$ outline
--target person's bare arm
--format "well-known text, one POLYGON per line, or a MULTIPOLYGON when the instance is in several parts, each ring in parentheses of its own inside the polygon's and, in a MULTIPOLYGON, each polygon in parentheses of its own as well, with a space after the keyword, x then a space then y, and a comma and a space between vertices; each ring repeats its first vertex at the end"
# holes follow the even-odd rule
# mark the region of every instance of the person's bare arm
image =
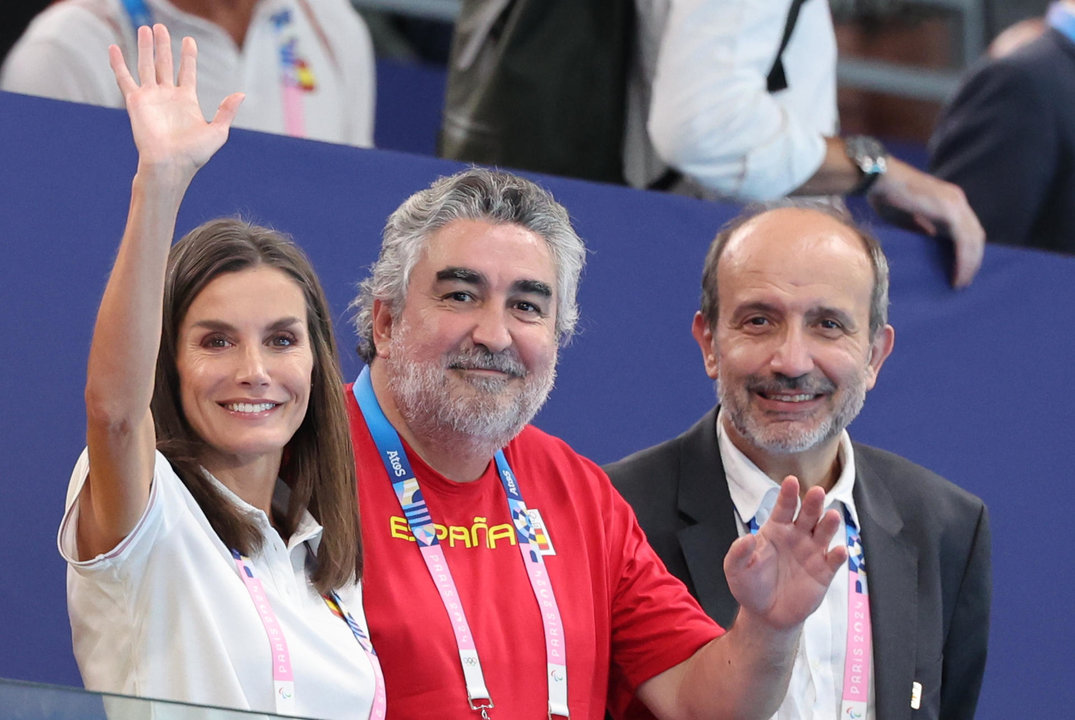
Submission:
MULTIPOLYGON (((887 170, 869 190, 868 199, 880 215, 901 225, 911 227, 932 236, 942 236, 952 241, 955 258, 951 284, 957 287, 968 286, 981 266, 985 247, 985 232, 961 189, 957 186, 921 171, 889 155, 887 159, 887 170)), ((813 176, 794 191, 794 195, 845 195, 855 190, 861 180, 861 172, 848 156, 842 138, 826 137, 826 151, 822 164, 813 176)))
POLYGON ((97 316, 87 370, 86 398, 89 474, 79 498, 78 546, 80 557, 87 558, 111 550, 134 528, 148 501, 154 461, 155 435, 150 408, 160 333, 165 269, 180 202, 197 169, 223 144, 242 97, 234 94, 223 102, 212 123, 206 123, 196 97, 196 49, 193 39, 184 38, 177 83, 174 79, 170 39, 166 29, 161 25, 138 29, 138 68, 141 84, 135 82, 117 46, 109 48, 110 62, 126 103, 139 156, 126 228, 97 316))

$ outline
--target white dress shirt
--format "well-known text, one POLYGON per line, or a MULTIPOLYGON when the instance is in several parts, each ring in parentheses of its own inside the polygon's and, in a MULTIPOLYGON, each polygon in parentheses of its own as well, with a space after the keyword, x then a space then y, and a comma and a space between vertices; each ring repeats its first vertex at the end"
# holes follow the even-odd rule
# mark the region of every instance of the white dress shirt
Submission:
POLYGON ((789 87, 771 94, 765 80, 779 48, 792 0, 636 0, 639 42, 629 87, 625 147, 625 171, 630 184, 643 188, 661 176, 670 164, 689 177, 698 193, 708 197, 752 201, 774 199, 790 193, 814 175, 825 159, 825 137, 837 134, 836 75, 837 50, 829 5, 824 0, 805 2, 782 58, 789 87))
MULTIPOLYGON (((773 720, 833 720, 840 717, 847 640, 849 571, 846 562, 837 573, 818 609, 806 620, 794 664, 787 694, 773 720)), ((720 414, 717 423, 718 442, 732 501, 735 506, 740 536, 749 533, 748 520, 755 518, 759 527, 770 517, 780 487, 734 446, 724 430, 720 414)), ((856 525, 861 528, 852 495, 855 479, 854 453, 847 430, 840 435, 838 457, 842 470, 834 486, 826 495, 825 508, 839 511, 840 525, 830 547, 846 542, 846 528, 843 511, 846 507, 856 525)), ((871 657, 867 720, 875 720, 873 661, 871 657)), ((868 548, 868 538, 862 537, 863 546, 868 548)))
MULTIPOLYGON (((223 98, 239 90, 246 94, 233 126, 270 133, 285 133, 288 104, 282 84, 282 58, 285 41, 306 84, 296 105, 304 127, 301 137, 364 147, 372 146, 376 79, 372 42, 367 27, 347 0, 260 0, 255 8, 241 48, 220 25, 181 10, 167 0, 144 0, 152 21, 168 26, 176 59, 183 35, 194 37, 198 46, 198 96, 203 111, 211 118, 223 98), (282 34, 275 23, 283 12, 289 19, 282 34)), ((34 19, 0 67, 0 89, 52 98, 120 108, 124 103, 109 65, 107 47, 116 43, 122 50, 132 74, 136 77, 136 32, 121 0, 69 0, 49 6, 34 19)))
MULTIPOLYGON (((88 451, 84 451, 75 467, 68 490, 67 509, 58 536, 59 549, 68 563, 68 602, 74 653, 87 690, 191 702, 261 712, 276 712, 271 646, 258 612, 231 555, 165 457, 157 451, 148 505, 137 525, 114 550, 82 561, 77 550, 78 496, 88 475, 88 451)), ((262 549, 249 558, 286 640, 294 675, 294 714, 303 717, 362 720, 369 717, 375 690, 375 670, 345 621, 332 613, 310 580, 306 554, 318 550, 322 528, 307 511, 286 543, 273 529, 265 512, 249 505, 211 477, 223 496, 259 527, 265 538, 262 549)), ((366 629, 359 581, 338 589, 339 595, 359 626, 366 629)), ((273 503, 286 506, 287 485, 279 481, 273 503)))

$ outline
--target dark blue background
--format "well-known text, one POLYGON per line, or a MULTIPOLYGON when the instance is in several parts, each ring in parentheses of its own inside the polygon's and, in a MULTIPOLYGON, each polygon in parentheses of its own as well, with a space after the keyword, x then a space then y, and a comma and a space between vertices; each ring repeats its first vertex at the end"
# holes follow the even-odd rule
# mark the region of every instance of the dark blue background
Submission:
MULTIPOLYGON (((1075 423, 1071 308, 1075 306, 1075 259, 990 246, 982 272, 968 291, 949 289, 939 247, 934 241, 889 228, 879 229, 892 264, 892 318, 897 345, 852 432, 856 438, 904 454, 983 496, 991 508, 994 531, 995 596, 990 660, 979 718, 1004 720, 1028 714, 1064 718, 1075 703, 1070 656, 1073 635, 1068 616, 1073 601, 1070 457, 1075 423)), ((124 113, 0 93, 0 490, 0 525, 7 558, 0 581, 0 676, 72 684, 80 682, 71 655, 64 596, 64 567, 54 543, 70 469, 84 444, 83 374, 94 314, 123 227, 135 155, 124 113)), ((558 386, 536 422, 601 463, 681 432, 711 405, 714 396, 689 330, 704 250, 716 230, 737 208, 562 179, 541 179, 569 209, 591 252, 581 291, 581 334, 562 352, 558 386)), ((359 369, 344 309, 376 252, 384 219, 406 196, 458 165, 405 153, 362 150, 239 131, 195 180, 179 218, 179 233, 211 217, 238 212, 292 233, 311 254, 338 316, 346 376, 359 369)))

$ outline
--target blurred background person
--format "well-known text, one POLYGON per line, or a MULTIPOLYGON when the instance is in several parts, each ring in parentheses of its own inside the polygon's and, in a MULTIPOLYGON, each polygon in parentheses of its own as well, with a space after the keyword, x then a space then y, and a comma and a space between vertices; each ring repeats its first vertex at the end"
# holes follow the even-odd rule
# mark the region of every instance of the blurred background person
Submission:
POLYGON ((987 34, 992 41, 996 41, 1010 28, 1022 25, 1024 20, 1039 21, 1049 5, 1049 0, 982 0, 986 23, 987 34))
POLYGON ((984 250, 984 232, 960 189, 891 156, 877 139, 864 136, 840 137, 836 93, 837 49, 829 3, 788 0, 762 3, 745 0, 637 0, 639 45, 631 84, 625 144, 625 169, 630 185, 671 189, 700 196, 741 202, 771 200, 787 195, 867 195, 872 205, 887 218, 931 235, 951 239, 955 257, 952 281, 957 287, 969 284, 980 266, 984 250))
POLYGON ((1033 21, 1015 26, 1019 33, 992 58, 985 59, 971 70, 940 117, 930 144, 930 167, 937 175, 961 186, 984 226, 990 241, 1075 254, 1075 110, 1075 0, 1063 0, 1052 5, 1039 35, 1035 38, 1033 21))
POLYGON ((865 195, 886 220, 950 241, 955 257, 950 279, 957 288, 968 285, 980 267, 984 251, 984 232, 960 189, 891 156, 882 143, 867 135, 840 136, 836 93, 837 45, 829 3, 797 0, 641 0, 582 3, 577 7, 537 0, 464 0, 453 40, 439 148, 442 157, 507 166, 742 203, 798 195, 836 196, 865 195))
POLYGON ((134 56, 137 26, 160 22, 171 29, 176 54, 179 38, 189 35, 197 40, 201 58, 198 88, 201 107, 216 108, 229 93, 239 90, 247 96, 234 123, 236 127, 366 147, 373 145, 376 79, 373 47, 366 25, 347 0, 63 0, 48 7, 34 19, 4 60, 0 73, 0 89, 110 107, 123 107, 123 100, 104 61, 109 44, 117 44, 129 58, 134 56))

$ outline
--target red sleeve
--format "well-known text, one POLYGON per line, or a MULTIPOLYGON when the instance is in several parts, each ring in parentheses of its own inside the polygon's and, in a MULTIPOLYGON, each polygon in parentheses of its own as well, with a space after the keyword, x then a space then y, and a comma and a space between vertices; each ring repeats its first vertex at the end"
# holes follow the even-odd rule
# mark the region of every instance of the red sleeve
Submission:
POLYGON ((616 522, 623 525, 621 572, 614 595, 612 611, 612 663, 609 686, 609 710, 615 718, 650 717, 640 703, 632 703, 636 689, 641 683, 686 660, 702 646, 724 633, 723 629, 708 617, 680 580, 671 574, 648 543, 628 503, 613 490, 616 522))

